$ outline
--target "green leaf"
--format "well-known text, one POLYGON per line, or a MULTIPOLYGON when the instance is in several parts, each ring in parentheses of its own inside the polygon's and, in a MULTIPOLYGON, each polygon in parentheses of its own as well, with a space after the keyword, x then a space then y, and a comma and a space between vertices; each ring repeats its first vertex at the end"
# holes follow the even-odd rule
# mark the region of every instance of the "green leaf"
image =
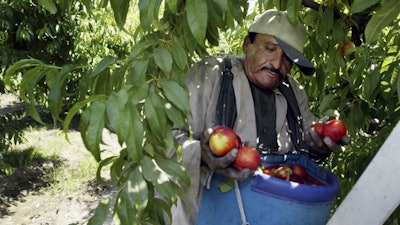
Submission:
POLYGON ((320 113, 324 113, 330 105, 330 103, 331 103, 335 96, 336 95, 330 94, 327 95, 323 97, 325 98, 323 98, 319 107, 319 111, 320 113))
POLYGON ((179 128, 185 128, 188 126, 186 122, 187 122, 186 118, 187 118, 185 113, 181 110, 176 107, 175 105, 168 102, 166 103, 165 104, 165 112, 167 116, 174 124, 176 126, 179 128))
POLYGON ((366 69, 368 66, 368 62, 364 60, 360 60, 359 62, 354 62, 354 68, 349 78, 350 86, 353 90, 359 90, 359 86, 360 86, 363 79, 363 76, 362 76, 365 71, 365 67, 366 69))
POLYGON ((380 0, 354 0, 354 1, 351 6, 350 11, 351 14, 359 13, 380 2, 380 0))
MULTIPOLYGON (((23 81, 26 81, 25 82, 21 82, 21 88, 26 89, 26 93, 30 104, 29 111, 30 115, 38 122, 42 124, 44 124, 44 123, 41 119, 39 114, 37 111, 36 107, 37 107, 36 103, 36 99, 35 95, 36 91, 35 89, 38 85, 37 86, 38 82, 45 76, 45 73, 52 69, 37 70, 41 68, 40 67, 36 67, 24 74, 24 76, 23 81)), ((19 95, 22 95, 21 91, 19 95)))
POLYGON ((206 33, 206 37, 208 42, 211 46, 218 46, 220 38, 220 36, 218 28, 216 24, 214 23, 209 23, 208 26, 206 33))
MULTIPOLYGON (((211 32, 209 31, 212 30, 216 30, 211 33, 218 33, 218 28, 222 28, 226 26, 225 21, 227 19, 226 16, 220 16, 225 14, 226 10, 220 9, 228 6, 226 1, 208 1, 208 18, 207 33, 211 32)), ((207 35, 207 39, 209 40, 210 39, 208 34, 207 35)))
POLYGON ((29 70, 24 73, 21 81, 19 87, 19 96, 23 101, 28 102, 29 102, 29 99, 27 97, 27 91, 30 87, 28 86, 30 85, 29 82, 35 74, 42 70, 44 68, 40 67, 35 67, 29 70))
POLYGON ((168 7, 171 11, 172 13, 176 15, 177 14, 179 9, 178 6, 180 1, 178 0, 166 0, 166 3, 168 7))
POLYGON ((56 76, 55 80, 51 83, 50 90, 48 95, 49 109, 53 116, 55 116, 57 119, 61 121, 59 117, 60 111, 61 113, 63 103, 63 99, 62 99, 65 95, 66 89, 65 84, 66 86, 66 80, 69 74, 74 68, 74 66, 70 65, 66 65, 60 70, 56 76))
POLYGON ((159 19, 158 20, 159 9, 161 4, 161 0, 139 0, 138 7, 139 5, 140 17, 140 25, 144 31, 148 31, 153 23, 158 23, 159 19))
POLYGON ((134 162, 139 163, 141 160, 143 156, 143 151, 142 146, 144 135, 143 121, 142 120, 138 110, 137 110, 135 105, 130 100, 126 105, 126 109, 129 113, 127 119, 130 125, 128 133, 129 135, 126 141, 128 154, 132 158, 134 162))
POLYGON ((127 67, 129 66, 125 65, 124 66, 116 68, 112 71, 112 77, 111 75, 112 82, 110 82, 110 86, 111 86, 113 90, 120 90, 126 83, 125 74, 126 76, 127 67))
POLYGON ((151 39, 142 39, 133 46, 130 56, 130 58, 137 60, 139 60, 140 55, 144 52, 147 51, 150 46, 154 46, 157 45, 159 40, 158 40, 154 38, 149 38, 151 39))
POLYGON ((153 160, 149 157, 148 156, 144 156, 142 161, 141 164, 143 177, 148 181, 154 184, 168 180, 167 177, 163 177, 165 178, 161 180, 160 177, 161 173, 160 170, 157 169, 156 165, 153 160))
POLYGON ((111 128, 115 131, 118 137, 119 144, 122 145, 127 138, 130 126, 128 116, 128 111, 125 106, 129 99, 128 94, 125 89, 121 89, 120 91, 112 93, 109 97, 107 103, 107 110, 106 108, 107 115, 107 119, 111 128))
POLYGON ((129 71, 126 80, 127 84, 136 84, 145 82, 149 62, 146 58, 146 60, 134 60, 136 61, 132 64, 132 68, 129 71))
POLYGON ((7 70, 4 77, 4 83, 6 87, 12 86, 11 85, 11 77, 15 75, 17 71, 27 67, 39 67, 38 71, 43 64, 40 60, 34 59, 22 59, 11 65, 7 70))
MULTIPOLYGON (((363 123, 364 117, 365 117, 364 111, 362 106, 363 102, 359 100, 352 102, 352 108, 351 106, 350 111, 348 116, 348 120, 351 121, 349 132, 350 130, 354 131, 358 128, 356 127, 361 127, 363 123)), ((365 111, 365 113, 369 114, 368 113, 368 111, 365 111)))
POLYGON ((396 88, 398 99, 400 103, 400 75, 397 76, 396 88))
POLYGON ((112 93, 113 92, 112 81, 112 77, 110 73, 110 70, 105 70, 101 72, 93 79, 92 84, 94 85, 92 86, 93 94, 104 94, 108 95, 112 93))
POLYGON ((365 32, 366 41, 369 43, 375 42, 378 38, 379 34, 383 31, 381 30, 390 24, 390 23, 398 17, 400 10, 400 1, 396 0, 391 0, 384 4, 378 9, 376 11, 371 18, 368 23, 366 27, 365 32))
POLYGON ((155 198, 153 204, 153 205, 158 207, 153 207, 153 209, 151 210, 155 211, 156 214, 159 215, 157 219, 161 220, 156 222, 150 224, 172 224, 171 221, 172 216, 171 211, 171 206, 167 204, 167 202, 161 199, 157 198, 155 198), (169 219, 169 223, 166 223, 164 219, 166 219, 165 216, 166 213, 169 219))
POLYGON ((228 23, 230 27, 233 27, 237 25, 235 23, 242 25, 243 21, 244 21, 248 11, 248 5, 249 7, 248 1, 245 1, 241 0, 241 3, 239 3, 235 1, 228 1, 228 6, 229 4, 228 11, 227 10, 229 16, 230 14, 230 17, 227 22, 227 25, 228 23), (241 4, 241 7, 237 7, 237 4, 241 4))
POLYGON ((70 124, 73 118, 81 109, 85 107, 91 102, 97 101, 100 100, 105 99, 108 97, 104 95, 93 95, 89 97, 88 98, 77 103, 69 110, 65 119, 63 129, 64 133, 68 133, 69 127, 70 124))
POLYGON ((174 182, 170 181, 166 175, 167 174, 162 173, 159 178, 159 182, 155 184, 155 186, 157 189, 159 193, 160 193, 168 199, 171 203, 175 201, 178 195, 180 191, 180 187, 176 184, 174 182))
POLYGON ((379 84, 380 76, 379 69, 375 68, 370 72, 367 72, 365 79, 363 83, 363 88, 362 86, 363 93, 365 100, 372 104, 372 103, 374 100, 372 97, 372 95, 376 88, 379 84))
POLYGON ((87 224, 87 225, 91 225, 104 224, 104 223, 106 220, 109 213, 110 204, 111 204, 112 197, 110 197, 108 198, 100 201, 96 209, 94 214, 89 220, 87 224))
POLYGON ((92 2, 90 1, 92 0, 82 0, 82 3, 85 7, 88 12, 92 12, 93 6, 92 2))
MULTIPOLYGON (((333 8, 326 8, 324 12, 323 11, 322 19, 321 21, 323 25, 322 27, 323 29, 323 33, 327 35, 328 34, 329 34, 331 29, 332 29, 334 19, 334 15, 333 8)), ((326 43, 326 40, 325 41, 326 43)))
POLYGON ((145 101, 145 108, 146 118, 150 128, 154 135, 160 139, 163 137, 166 131, 166 122, 167 124, 166 117, 165 112, 164 112, 162 103, 159 98, 160 98, 155 92, 154 88, 155 87, 151 88, 149 93, 150 93, 147 97, 145 101))
POLYGON ((311 10, 307 12, 306 13, 303 19, 304 24, 308 26, 316 24, 315 23, 315 21, 317 21, 319 16, 318 12, 313 10, 311 10))
POLYGON ((102 138, 102 133, 104 128, 105 122, 106 100, 100 100, 95 102, 90 105, 88 109, 86 109, 81 118, 80 130, 83 142, 84 142, 85 146, 92 154, 97 161, 101 161, 100 152, 100 145, 102 138))
POLYGON ((207 5, 206 1, 187 1, 186 4, 186 16, 188 23, 190 29, 194 37, 198 43, 202 46, 204 45, 208 19, 208 14, 207 5))
POLYGON ((115 20, 119 28, 123 28, 125 24, 129 8, 130 0, 110 0, 111 6, 113 10, 115 20))
POLYGON ((154 49, 154 59, 156 64, 164 73, 169 74, 170 74, 172 68, 173 60, 170 53, 169 52, 165 47, 161 46, 154 49))
POLYGON ((180 182, 185 184, 188 185, 190 184, 190 179, 183 166, 179 163, 170 159, 158 157, 155 157, 155 160, 158 166, 165 172, 169 175, 171 179, 176 179, 180 182))
POLYGON ((102 169, 107 166, 111 164, 115 164, 113 163, 116 162, 118 158, 117 156, 113 156, 106 158, 100 161, 97 168, 96 173, 96 180, 100 183, 105 185, 110 183, 103 179, 102 174, 102 169))
POLYGON ((218 187, 222 193, 224 193, 228 192, 234 188, 234 180, 229 178, 227 178, 227 179, 218 184, 218 187))
POLYGON ((97 64, 91 75, 92 77, 96 77, 96 76, 104 71, 114 62, 116 58, 111 56, 106 56, 97 64))
POLYGON ((134 85, 130 87, 128 91, 130 100, 132 103, 136 105, 137 104, 143 100, 145 99, 148 94, 149 86, 146 82, 142 82, 144 83, 137 83, 137 85, 134 85))
POLYGON ((179 68, 179 69, 184 70, 188 65, 188 58, 187 53, 183 46, 182 45, 183 42, 181 40, 177 39, 176 38, 172 45, 172 50, 173 48, 172 54, 174 61, 179 68))
POLYGON ((137 164, 133 165, 132 162, 128 162, 127 157, 127 152, 126 148, 119 150, 119 156, 114 158, 112 163, 110 167, 109 168, 111 180, 112 183, 117 184, 121 184, 125 183, 131 170, 137 167, 137 164))
POLYGON ((127 186, 126 190, 131 200, 130 200, 132 204, 134 204, 137 211, 137 215, 136 216, 140 218, 145 210, 148 203, 148 189, 146 181, 143 178, 143 176, 141 172, 138 168, 135 168, 131 173, 127 182, 127 186))
POLYGON ((288 13, 288 17, 291 22, 295 24, 297 24, 298 20, 298 14, 302 6, 302 2, 297 0, 288 0, 287 3, 287 9, 286 9, 288 13))
POLYGON ((57 12, 57 8, 55 2, 52 0, 38 0, 38 3, 41 5, 52 14, 56 14, 57 12))
POLYGON ((167 99, 175 105, 185 113, 189 113, 190 111, 189 95, 188 95, 187 91, 177 83, 173 81, 164 79, 159 80, 160 83, 163 91, 167 99))
POLYGON ((120 224, 141 224, 139 223, 138 222, 138 218, 136 217, 137 213, 135 207, 132 207, 134 206, 130 204, 129 198, 129 194, 124 190, 126 189, 121 189, 118 196, 117 200, 115 204, 115 211, 118 216, 118 217, 120 224))
POLYGON ((147 121, 152 132, 153 132, 155 136, 159 138, 159 139, 163 137, 165 129, 166 121, 166 120, 164 112, 161 112, 161 110, 155 108, 155 107, 151 102, 150 98, 148 98, 145 102, 145 109, 147 120, 147 121))
POLYGON ((220 0, 218 1, 212 1, 215 3, 219 5, 222 10, 223 12, 224 10, 224 12, 229 10, 228 1, 229 0, 220 0))

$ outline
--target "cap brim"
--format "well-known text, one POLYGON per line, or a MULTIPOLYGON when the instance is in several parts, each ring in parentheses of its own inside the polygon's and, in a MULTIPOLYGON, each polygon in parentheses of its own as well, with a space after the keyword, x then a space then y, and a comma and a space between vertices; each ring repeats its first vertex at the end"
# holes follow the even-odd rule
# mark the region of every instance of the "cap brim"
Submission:
POLYGON ((288 58, 294 62, 304 74, 308 75, 312 75, 315 71, 315 68, 311 62, 297 50, 291 46, 287 44, 283 41, 276 37, 275 38, 279 45, 283 50, 288 58))

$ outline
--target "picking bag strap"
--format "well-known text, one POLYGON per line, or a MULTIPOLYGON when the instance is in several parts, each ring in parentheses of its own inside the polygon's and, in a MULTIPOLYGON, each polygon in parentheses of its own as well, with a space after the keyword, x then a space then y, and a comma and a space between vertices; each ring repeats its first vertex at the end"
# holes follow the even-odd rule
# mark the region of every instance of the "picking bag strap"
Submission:
POLYGON ((222 74, 220 93, 219 94, 216 110, 216 124, 225 126, 233 128, 236 120, 237 115, 236 102, 235 95, 233 87, 233 75, 231 71, 232 66, 230 58, 224 58, 224 66, 222 74))
POLYGON ((306 144, 304 137, 303 124, 303 120, 298 104, 297 100, 292 88, 287 80, 286 82, 280 85, 279 89, 283 95, 284 95, 287 100, 288 105, 287 114, 287 119, 290 132, 290 135, 293 143, 296 149, 299 150, 307 149, 308 147, 306 144))

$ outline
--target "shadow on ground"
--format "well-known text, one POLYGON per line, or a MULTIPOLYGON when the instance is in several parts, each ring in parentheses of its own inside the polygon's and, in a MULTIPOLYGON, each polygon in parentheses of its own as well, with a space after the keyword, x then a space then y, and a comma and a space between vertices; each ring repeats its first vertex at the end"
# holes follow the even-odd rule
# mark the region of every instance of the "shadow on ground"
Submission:
POLYGON ((31 147, 21 151, 9 151, 2 154, 3 160, 1 165, 2 169, 0 173, 0 215, 3 216, 8 214, 7 208, 14 202, 22 199, 25 195, 34 191, 38 191, 42 188, 49 186, 54 180, 52 175, 54 170, 62 164, 62 160, 55 156, 51 158, 46 158, 36 153, 34 149, 31 147))

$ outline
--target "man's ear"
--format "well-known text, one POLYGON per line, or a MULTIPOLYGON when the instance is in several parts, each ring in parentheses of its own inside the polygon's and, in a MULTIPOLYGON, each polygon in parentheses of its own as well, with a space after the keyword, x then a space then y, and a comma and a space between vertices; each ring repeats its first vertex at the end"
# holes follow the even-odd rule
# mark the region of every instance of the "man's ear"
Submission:
POLYGON ((250 44, 251 44, 250 37, 248 36, 246 36, 243 42, 242 48, 244 55, 246 55, 250 44))

